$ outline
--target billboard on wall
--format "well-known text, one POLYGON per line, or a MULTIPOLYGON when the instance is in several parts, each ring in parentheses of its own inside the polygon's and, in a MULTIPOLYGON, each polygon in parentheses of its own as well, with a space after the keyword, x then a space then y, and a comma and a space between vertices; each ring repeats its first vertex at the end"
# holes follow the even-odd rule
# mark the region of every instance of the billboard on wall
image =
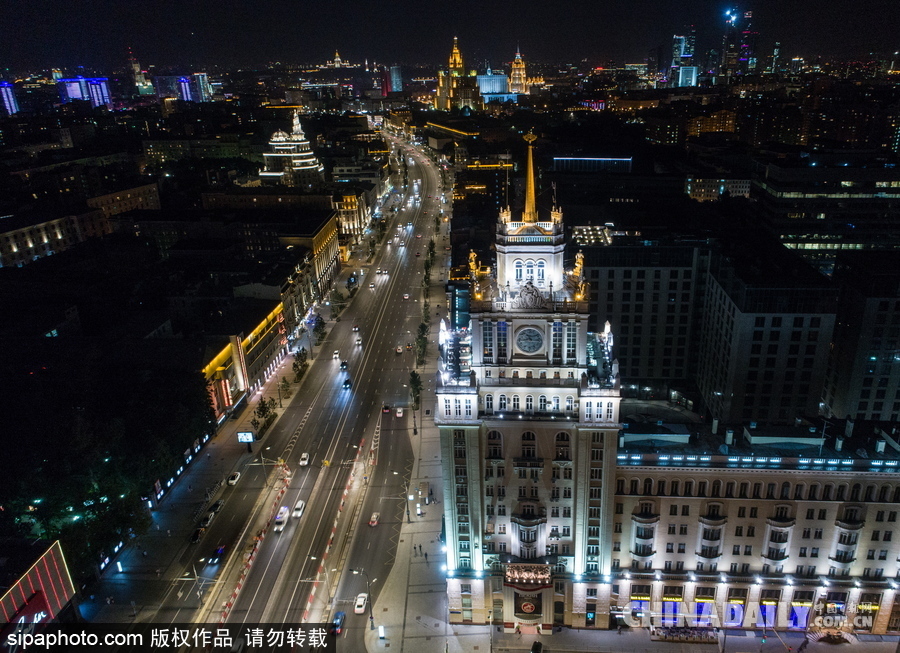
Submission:
POLYGON ((542 597, 540 592, 530 593, 523 593, 515 592, 515 610, 516 614, 527 615, 533 615, 538 616, 542 614, 542 597))

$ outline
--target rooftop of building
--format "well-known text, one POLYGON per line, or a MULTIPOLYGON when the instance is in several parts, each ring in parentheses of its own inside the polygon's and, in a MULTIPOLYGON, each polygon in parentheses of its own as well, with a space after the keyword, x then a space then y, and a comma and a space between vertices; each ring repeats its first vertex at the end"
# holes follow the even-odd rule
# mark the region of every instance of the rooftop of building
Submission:
POLYGON ((674 407, 660 403, 623 401, 617 463, 621 467, 722 468, 745 469, 792 469, 818 471, 860 471, 897 473, 900 468, 900 445, 896 426, 869 422, 857 424, 837 420, 819 421, 815 424, 801 420, 794 426, 746 424, 720 425, 714 434, 708 425, 690 419, 692 415, 674 407))
POLYGON ((838 253, 835 265, 833 277, 836 282, 850 286, 859 292, 870 297, 900 297, 900 251, 892 250, 868 250, 851 252, 845 251, 838 253))
POLYGON ((52 546, 53 542, 49 540, 8 536, 0 537, 0 592, 16 583, 48 550, 52 546))
POLYGON ((293 226, 300 235, 312 236, 322 228, 334 214, 334 209, 314 207, 294 207, 290 210, 274 209, 224 209, 206 210, 202 209, 154 210, 137 210, 122 215, 119 219, 126 223, 133 222, 143 223, 162 222, 237 224, 276 224, 293 226))
POLYGON ((737 279, 747 290, 758 289, 802 289, 806 291, 819 290, 835 292, 832 282, 817 271, 793 250, 784 247, 778 239, 759 230, 745 229, 735 232, 730 236, 717 239, 715 263, 711 267, 711 272, 723 286, 731 286, 730 279, 737 279))

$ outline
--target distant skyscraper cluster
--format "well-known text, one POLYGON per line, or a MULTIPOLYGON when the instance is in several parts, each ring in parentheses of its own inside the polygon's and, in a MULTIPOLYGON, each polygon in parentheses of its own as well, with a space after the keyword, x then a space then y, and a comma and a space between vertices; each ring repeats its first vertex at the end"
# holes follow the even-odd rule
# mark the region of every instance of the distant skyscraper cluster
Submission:
POLYGON ((111 98, 108 78, 87 78, 79 76, 75 78, 62 78, 57 81, 61 100, 64 104, 74 100, 85 100, 91 102, 92 107, 107 106, 111 105, 111 98))
POLYGON ((540 77, 528 77, 526 73, 526 65, 521 53, 517 50, 508 75, 495 71, 489 65, 485 74, 477 74, 471 71, 466 73, 457 40, 455 36, 447 70, 438 72, 438 87, 435 99, 435 108, 446 110, 465 107, 476 109, 487 103, 494 101, 504 102, 509 101, 516 103, 518 96, 530 94, 532 87, 542 85, 545 81, 540 77))

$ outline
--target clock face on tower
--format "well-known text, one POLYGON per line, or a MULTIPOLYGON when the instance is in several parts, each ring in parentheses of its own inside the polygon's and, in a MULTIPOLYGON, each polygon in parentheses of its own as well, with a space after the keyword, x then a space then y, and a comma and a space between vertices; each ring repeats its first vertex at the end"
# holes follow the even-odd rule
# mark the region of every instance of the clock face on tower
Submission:
POLYGON ((539 330, 532 328, 523 328, 516 334, 516 344, 519 350, 525 353, 531 354, 536 352, 542 348, 543 344, 543 335, 539 330))

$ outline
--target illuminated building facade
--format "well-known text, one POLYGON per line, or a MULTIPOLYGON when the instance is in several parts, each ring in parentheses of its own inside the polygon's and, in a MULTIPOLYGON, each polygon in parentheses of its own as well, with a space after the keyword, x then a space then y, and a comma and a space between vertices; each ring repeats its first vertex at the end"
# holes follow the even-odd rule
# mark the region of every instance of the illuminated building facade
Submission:
POLYGON ((678 87, 690 87, 697 86, 698 67, 694 66, 681 66, 678 70, 678 87))
POLYGON ((0 558, 3 562, 4 586, 0 588, 0 612, 4 621, 0 624, 0 635, 7 649, 7 638, 17 626, 19 631, 41 633, 44 624, 76 621, 77 609, 72 602, 76 591, 59 541, 52 542, 31 538, 1 537, 0 542, 0 558))
POLYGON ((447 535, 447 583, 451 622, 549 628, 553 623, 600 627, 596 615, 609 612, 609 591, 596 600, 585 593, 582 579, 610 573, 613 514, 606 488, 614 472, 619 399, 618 367, 612 356, 613 337, 608 324, 602 333, 589 333, 582 256, 578 256, 573 270, 562 267, 566 236, 559 208, 542 218, 536 210, 534 170, 529 146, 524 214, 516 220, 508 207, 499 213, 496 269, 479 266, 471 254, 469 293, 453 290, 454 322, 441 328, 441 370, 437 379, 435 421, 440 430, 444 480, 444 506, 447 535))
POLYGON ((739 73, 740 69, 741 35, 737 26, 738 16, 736 10, 731 10, 726 13, 726 29, 724 34, 719 67, 719 73, 727 79, 739 73))
POLYGON ((15 87, 11 82, 0 81, 0 97, 2 100, 3 107, 7 116, 11 116, 19 112, 19 107, 15 93, 15 87))
POLYGON ((521 54, 518 50, 512 63, 509 81, 509 92, 517 94, 528 94, 529 91, 527 81, 525 63, 521 56, 521 54))
POLYGON ((614 487, 613 565, 606 582, 588 581, 587 588, 599 596, 610 586, 615 611, 630 625, 683 626, 725 626, 731 628, 775 628, 815 634, 828 628, 852 642, 857 634, 900 630, 900 595, 898 589, 900 543, 893 537, 900 512, 900 485, 897 481, 898 453, 885 445, 892 435, 877 430, 873 437, 852 437, 836 426, 833 433, 808 425, 764 429, 746 425, 712 435, 698 434, 681 424, 633 424, 620 433, 614 487))
POLYGON ((154 93, 154 89, 145 72, 141 68, 140 63, 135 59, 133 55, 129 52, 128 68, 135 91, 139 95, 150 95, 154 93))
POLYGON ((853 161, 843 155, 831 156, 816 154, 808 159, 772 162, 759 161, 750 194, 757 201, 760 215, 787 247, 795 249, 820 268, 827 271, 833 263, 836 253, 842 250, 900 248, 900 169, 870 166, 863 161, 853 161))
POLYGON ((109 106, 111 101, 107 78, 92 78, 76 77, 78 78, 58 79, 57 84, 62 102, 66 103, 74 100, 87 100, 91 102, 92 107, 109 106))
POLYGON ((288 186, 296 186, 309 189, 317 187, 322 184, 324 167, 316 158, 299 122, 299 115, 295 110, 291 135, 279 130, 274 133, 269 143, 271 151, 264 153, 265 169, 259 173, 263 182, 276 183, 288 186))
POLYGON ((473 109, 479 109, 481 104, 476 76, 467 74, 465 70, 461 53, 459 49, 457 37, 454 37, 453 46, 450 56, 447 69, 438 72, 438 86, 435 98, 435 108, 441 110, 447 110, 466 107, 473 109))

